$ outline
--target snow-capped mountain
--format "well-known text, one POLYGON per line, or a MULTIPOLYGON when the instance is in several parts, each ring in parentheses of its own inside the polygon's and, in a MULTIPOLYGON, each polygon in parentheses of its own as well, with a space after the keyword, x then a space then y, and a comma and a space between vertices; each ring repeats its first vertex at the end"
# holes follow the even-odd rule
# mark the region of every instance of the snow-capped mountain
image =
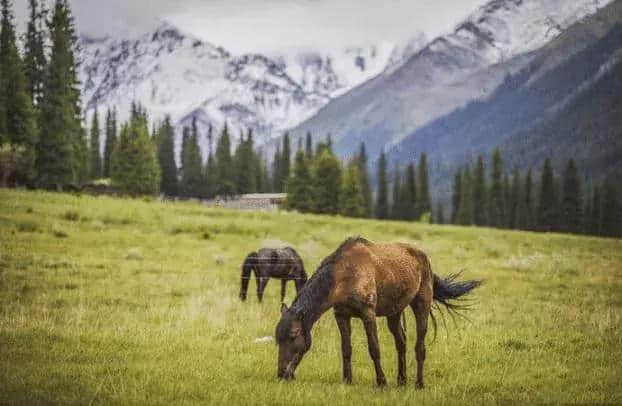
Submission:
MULTIPOLYGON (((383 71, 398 48, 387 43, 369 47, 347 49, 340 53, 307 52, 291 56, 267 56, 259 54, 232 55, 224 49, 182 32, 170 23, 162 23, 157 29, 133 39, 120 40, 108 38, 98 39, 83 37, 80 44, 81 78, 83 85, 83 99, 88 117, 97 108, 117 107, 122 120, 128 117, 131 102, 137 101, 146 106, 152 120, 161 120, 168 113, 176 126, 189 125, 195 116, 202 130, 211 124, 218 130, 227 121, 235 140, 240 131, 250 128, 254 130, 260 143, 279 135, 310 117, 333 98, 370 79, 383 71)), ((203 151, 207 148, 206 131, 201 131, 203 151)))
POLYGON ((547 44, 569 26, 607 5, 612 0, 493 0, 478 9, 458 25, 453 32, 436 38, 398 66, 333 100, 315 115, 294 130, 295 134, 309 131, 320 136, 330 132, 336 142, 336 150, 346 157, 354 152, 360 141, 366 141, 370 154, 375 155, 386 145, 394 144, 421 126, 474 100, 485 98, 504 80, 505 76, 521 69, 529 62, 531 52, 547 44))

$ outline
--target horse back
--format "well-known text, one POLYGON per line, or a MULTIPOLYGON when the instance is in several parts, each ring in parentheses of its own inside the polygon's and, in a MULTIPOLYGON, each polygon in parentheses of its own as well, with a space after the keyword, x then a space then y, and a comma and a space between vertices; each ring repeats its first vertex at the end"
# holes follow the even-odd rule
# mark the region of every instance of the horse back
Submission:
POLYGON ((334 268, 335 287, 333 300, 337 306, 345 304, 349 307, 374 307, 377 316, 387 316, 397 313, 410 304, 419 291, 422 281, 429 279, 426 255, 411 245, 398 243, 388 244, 376 244, 369 242, 359 242, 343 250, 334 268))

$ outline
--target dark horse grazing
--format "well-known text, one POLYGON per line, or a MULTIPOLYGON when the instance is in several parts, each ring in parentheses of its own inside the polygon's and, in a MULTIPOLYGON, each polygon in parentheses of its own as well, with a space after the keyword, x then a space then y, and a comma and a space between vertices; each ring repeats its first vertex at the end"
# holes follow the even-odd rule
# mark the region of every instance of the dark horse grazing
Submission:
POLYGON ((416 317, 417 342, 415 346, 417 365, 417 388, 423 388, 423 367, 425 356, 425 338, 433 300, 445 306, 451 311, 461 307, 451 301, 467 294, 480 285, 480 281, 456 282, 456 275, 443 279, 433 274, 427 256, 415 247, 403 243, 375 244, 361 238, 352 238, 347 240, 331 255, 325 259, 300 292, 289 309, 283 305, 281 318, 276 328, 276 340, 279 346, 278 365, 278 378, 293 379, 296 368, 311 345, 311 328, 324 312, 332 307, 340 331, 343 362, 343 378, 346 383, 352 382, 351 362, 350 317, 361 317, 366 331, 369 352, 375 367, 377 385, 386 385, 386 379, 381 365, 376 323, 376 317, 388 317, 388 326, 394 337, 398 356, 398 371, 397 382, 400 386, 406 383, 406 337, 400 321, 404 308, 410 306, 416 317))
POLYGON ((298 293, 307 280, 307 275, 304 268, 303 261, 294 249, 290 247, 274 249, 263 248, 256 252, 250 253, 246 258, 242 266, 240 299, 244 301, 246 300, 249 281, 251 277, 251 270, 255 275, 257 283, 257 294, 260 303, 262 300, 264 291, 270 277, 281 279, 281 301, 283 301, 286 293, 286 285, 288 281, 293 280, 298 293))

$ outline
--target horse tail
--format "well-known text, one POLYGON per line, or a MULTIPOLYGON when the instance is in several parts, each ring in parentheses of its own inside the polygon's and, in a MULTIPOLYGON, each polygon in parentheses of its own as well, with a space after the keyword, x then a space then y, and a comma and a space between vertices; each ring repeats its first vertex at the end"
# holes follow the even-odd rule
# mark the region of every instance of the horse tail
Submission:
POLYGON ((444 306, 449 310, 459 310, 468 308, 468 304, 454 302, 457 300, 461 300, 482 284, 482 280, 457 281, 462 272, 452 274, 444 278, 434 275, 433 288, 433 299, 440 304, 444 306))
POLYGON ((246 258, 242 266, 241 281, 241 288, 239 296, 242 301, 246 301, 248 287, 251 276, 251 271, 256 272, 255 267, 258 263, 258 254, 255 252, 251 252, 246 258))

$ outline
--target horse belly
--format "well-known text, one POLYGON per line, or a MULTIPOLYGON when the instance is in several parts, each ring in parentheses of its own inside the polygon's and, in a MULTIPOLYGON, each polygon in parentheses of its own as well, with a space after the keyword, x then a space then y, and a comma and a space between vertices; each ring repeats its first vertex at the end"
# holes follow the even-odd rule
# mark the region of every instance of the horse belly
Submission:
POLYGON ((411 275, 404 275, 400 278, 394 278, 377 283, 377 296, 376 315, 380 317, 383 316, 390 316, 400 312, 412 302, 417 293, 420 280, 411 275))

